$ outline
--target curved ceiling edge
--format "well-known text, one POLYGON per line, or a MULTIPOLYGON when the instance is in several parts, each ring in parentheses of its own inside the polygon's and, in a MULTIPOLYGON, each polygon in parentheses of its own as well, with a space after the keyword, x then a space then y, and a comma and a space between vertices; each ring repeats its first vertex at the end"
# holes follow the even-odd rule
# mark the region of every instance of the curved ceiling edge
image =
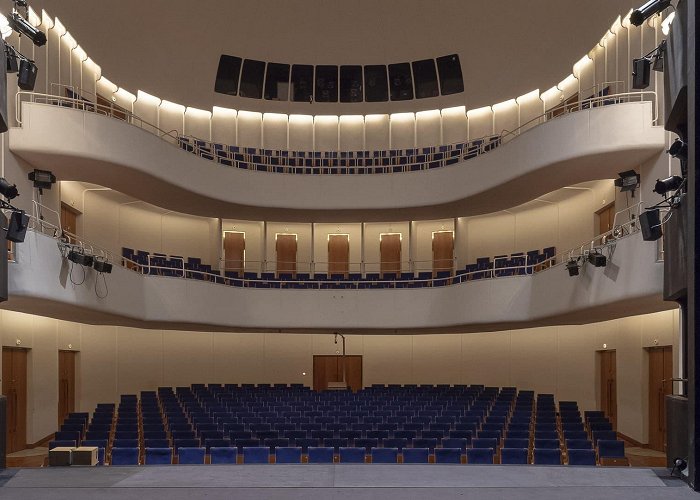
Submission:
POLYGON ((493 151, 462 163, 433 170, 391 174, 329 176, 269 173, 228 168, 193 156, 143 130, 113 119, 86 112, 41 104, 23 103, 24 127, 10 130, 10 150, 36 167, 51 170, 61 179, 96 183, 161 207, 188 214, 212 217, 314 222, 417 220, 484 214, 512 207, 559 188, 585 181, 612 178, 620 171, 635 168, 665 147, 664 129, 652 125, 652 103, 642 102, 611 105, 573 113, 539 125, 493 151))

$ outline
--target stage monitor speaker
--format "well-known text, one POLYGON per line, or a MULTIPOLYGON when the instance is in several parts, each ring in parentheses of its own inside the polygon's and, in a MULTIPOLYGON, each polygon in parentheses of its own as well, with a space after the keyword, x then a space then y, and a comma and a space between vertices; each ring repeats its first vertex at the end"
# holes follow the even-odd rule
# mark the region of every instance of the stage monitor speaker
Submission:
POLYGON ((10 213, 10 217, 7 230, 6 239, 15 243, 20 243, 24 242, 29 222, 29 217, 24 211, 19 211, 10 213))
POLYGON ((36 79, 38 70, 36 65, 32 62, 26 60, 22 60, 19 67, 18 78, 18 87, 23 90, 28 91, 33 91, 35 86, 36 79))
POLYGON ((688 398, 676 395, 665 395, 667 445, 666 454, 667 466, 669 469, 674 466, 673 461, 677 458, 687 459, 688 455, 688 398))
POLYGON ((686 253, 687 225, 687 202, 686 195, 683 195, 680 207, 672 209, 669 214, 669 218, 665 225, 663 242, 664 254, 664 282, 663 299, 669 301, 676 301, 687 296, 687 257, 686 253))
POLYGON ((658 209, 654 210, 648 210, 640 214, 639 218, 643 239, 645 241, 656 241, 662 237, 662 231, 660 219, 660 214, 658 209))
POLYGON ((650 84, 650 78, 651 62, 645 58, 633 59, 633 86, 632 84, 633 89, 646 89, 650 84))

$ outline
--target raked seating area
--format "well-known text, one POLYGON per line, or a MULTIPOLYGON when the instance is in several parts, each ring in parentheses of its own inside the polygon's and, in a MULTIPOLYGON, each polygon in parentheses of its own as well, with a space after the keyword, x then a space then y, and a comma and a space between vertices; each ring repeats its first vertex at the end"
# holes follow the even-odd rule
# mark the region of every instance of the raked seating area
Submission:
POLYGON ((401 386, 373 386, 354 393, 343 391, 315 392, 301 385, 195 384, 190 387, 165 387, 135 395, 123 395, 119 404, 98 404, 91 417, 88 413, 71 413, 49 446, 94 446, 99 448, 99 463, 112 465, 342 463, 528 464, 543 465, 627 465, 623 441, 619 440, 608 419, 599 411, 581 411, 575 401, 560 401, 557 405, 552 394, 535 394, 531 391, 475 385, 401 386))

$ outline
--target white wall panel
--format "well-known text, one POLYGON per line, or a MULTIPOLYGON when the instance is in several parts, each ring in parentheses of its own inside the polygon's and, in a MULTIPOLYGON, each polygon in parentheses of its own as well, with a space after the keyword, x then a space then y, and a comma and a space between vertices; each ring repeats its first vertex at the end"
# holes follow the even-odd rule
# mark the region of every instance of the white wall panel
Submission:
POLYGON ((339 123, 338 116, 332 115, 320 115, 314 117, 314 151, 338 151, 339 137, 339 123))
POLYGON ((265 149, 279 150, 287 148, 288 138, 288 118, 287 114, 268 113, 263 114, 263 141, 265 149))
MULTIPOLYGON (((60 38, 59 61, 59 83, 64 86, 77 86, 71 73, 71 60, 72 50, 78 45, 69 32, 65 32, 60 38)), ((78 80, 77 85, 81 82, 78 80)))
POLYGON ((519 114, 518 105, 515 99, 511 99, 511 100, 496 104, 492 106, 494 117, 494 133, 500 135, 504 133, 516 131, 519 126, 519 114))
POLYGON ((145 122, 142 125, 144 129, 151 131, 153 133, 157 133, 156 128, 159 128, 158 116, 158 112, 161 101, 158 97, 153 96, 143 91, 139 90, 137 94, 137 98, 133 105, 133 113, 145 122))
POLYGON ((543 92, 540 97, 543 102, 544 106, 545 112, 548 112, 554 108, 560 105, 563 101, 563 94, 560 89, 555 86, 543 92))
POLYGON ((262 148, 262 114, 260 113, 247 111, 239 111, 237 117, 237 144, 243 147, 258 148, 262 148))
POLYGON ((468 136, 470 141, 492 135, 494 134, 493 121, 493 113, 492 108, 490 106, 467 111, 468 125, 468 136))
POLYGON ((589 56, 593 58, 594 67, 595 83, 597 88, 601 89, 604 83, 607 82, 606 69, 607 68, 605 48, 598 43, 592 49, 589 53, 589 56))
POLYGON ((415 147, 415 115, 412 113, 395 113, 390 116, 390 149, 406 149, 415 147))
POLYGON ((306 152, 313 151, 313 137, 314 133, 313 126, 313 117, 310 115, 289 115, 289 149, 293 151, 304 151, 306 152))
POLYGON ((389 115, 379 114, 375 115, 369 115, 365 116, 365 150, 371 151, 382 150, 388 150, 391 146, 391 131, 389 115))
POLYGON ((237 111, 232 109, 218 107, 214 106, 212 114, 212 141, 220 144, 231 145, 236 145, 237 111))
POLYGON ((342 115, 339 119, 339 151, 360 151, 364 150, 364 116, 360 115, 342 115))
POLYGON ((587 55, 582 58, 574 65, 573 72, 574 76, 578 79, 580 88, 579 90, 581 99, 585 99, 590 97, 594 94, 595 78, 595 65, 593 60, 587 55))
POLYGON ((51 87, 51 84, 60 83, 60 69, 61 37, 65 32, 65 28, 57 17, 55 18, 47 34, 47 45, 48 49, 47 56, 47 67, 48 87, 49 93, 55 93, 59 90, 51 87))
POLYGON ((416 147, 428 147, 437 146, 443 144, 442 135, 442 125, 441 114, 439 110, 432 110, 415 113, 415 121, 416 147))
POLYGON ((557 86, 562 92, 562 96, 565 101, 577 95, 579 90, 579 83, 574 75, 570 75, 560 82, 557 86))
POLYGON ((174 131, 180 135, 184 134, 185 107, 181 105, 164 100, 159 104, 159 128, 166 132, 174 131))
POLYGON ((193 136, 207 141, 211 140, 211 122, 212 114, 210 111, 189 107, 185 110, 185 134, 193 136))
POLYGON ((518 105, 519 121, 520 126, 519 133, 522 133, 540 124, 543 120, 542 116, 544 113, 544 104, 540 96, 539 90, 535 90, 517 98, 516 101, 518 105))
POLYGON ((467 131, 468 125, 467 120, 466 109, 463 105, 458 107, 448 108, 441 110, 442 128, 443 140, 444 144, 452 144, 466 142, 467 138, 467 131))

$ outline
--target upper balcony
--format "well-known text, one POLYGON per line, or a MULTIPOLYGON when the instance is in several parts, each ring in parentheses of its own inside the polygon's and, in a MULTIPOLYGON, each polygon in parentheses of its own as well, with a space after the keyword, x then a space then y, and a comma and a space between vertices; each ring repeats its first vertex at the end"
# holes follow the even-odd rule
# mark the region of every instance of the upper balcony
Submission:
MULTIPOLYGON (((475 215, 506 209, 562 187, 582 182, 615 177, 619 171, 633 169, 665 147, 664 129, 656 124, 657 106, 652 93, 627 93, 593 97, 550 109, 508 132, 489 137, 489 143, 462 142, 460 146, 435 147, 422 156, 417 149, 408 147, 385 152, 389 161, 367 162, 365 156, 384 158, 384 153, 362 152, 311 155, 311 167, 290 165, 290 154, 269 150, 243 151, 252 158, 235 157, 235 150, 222 143, 189 141, 191 148, 183 148, 180 134, 169 135, 132 115, 116 115, 93 103, 77 99, 23 93, 18 95, 18 121, 22 126, 10 131, 10 149, 36 167, 51 170, 61 179, 97 183, 170 210, 202 216, 317 222, 416 220, 475 215), (363 156, 363 163, 348 163, 348 155, 363 156), (403 164, 391 158, 404 158, 403 164)), ((496 118, 491 109, 486 120, 494 131, 496 118)))

